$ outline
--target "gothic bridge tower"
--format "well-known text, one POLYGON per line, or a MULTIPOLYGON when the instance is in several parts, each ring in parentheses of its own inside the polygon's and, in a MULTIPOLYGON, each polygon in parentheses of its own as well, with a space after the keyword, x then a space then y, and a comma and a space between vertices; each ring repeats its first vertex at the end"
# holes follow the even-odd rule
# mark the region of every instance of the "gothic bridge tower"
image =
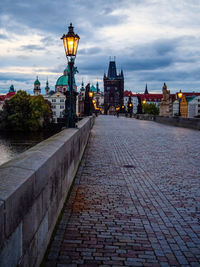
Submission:
POLYGON ((116 65, 115 61, 110 61, 109 64, 108 72, 107 77, 105 73, 104 76, 104 114, 112 114, 115 112, 115 108, 118 106, 120 106, 120 108, 123 104, 124 92, 124 77, 122 69, 121 72, 117 75, 116 65))

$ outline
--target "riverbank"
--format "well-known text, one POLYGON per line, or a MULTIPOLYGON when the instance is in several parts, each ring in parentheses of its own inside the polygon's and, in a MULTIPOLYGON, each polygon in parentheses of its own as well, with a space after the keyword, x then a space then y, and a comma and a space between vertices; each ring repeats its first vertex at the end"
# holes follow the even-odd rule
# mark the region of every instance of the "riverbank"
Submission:
POLYGON ((12 159, 21 153, 41 142, 48 138, 57 133, 62 129, 58 128, 57 129, 51 130, 47 130, 39 132, 24 133, 14 132, 0 132, 0 165, 12 159))

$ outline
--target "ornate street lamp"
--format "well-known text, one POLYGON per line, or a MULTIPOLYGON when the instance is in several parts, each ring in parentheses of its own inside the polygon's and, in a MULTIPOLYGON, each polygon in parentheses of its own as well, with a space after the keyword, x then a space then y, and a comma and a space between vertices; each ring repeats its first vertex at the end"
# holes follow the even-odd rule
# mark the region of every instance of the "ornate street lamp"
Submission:
POLYGON ((146 100, 143 100, 142 103, 142 113, 144 114, 145 113, 145 109, 144 108, 146 104, 146 100))
POLYGON ((90 110, 89 114, 92 115, 93 109, 93 104, 92 106, 93 100, 93 92, 91 91, 89 91, 88 95, 89 93, 89 110, 90 110))
POLYGON ((68 110, 67 123, 66 123, 68 128, 74 128, 76 127, 75 120, 75 115, 73 109, 73 77, 74 63, 77 51, 79 41, 80 37, 76 34, 74 33, 72 23, 70 23, 69 30, 67 34, 63 34, 62 38, 66 55, 68 61, 69 69, 68 77, 69 85, 70 98, 68 110))
POLYGON ((178 93, 179 105, 179 111, 178 116, 181 116, 180 107, 181 97, 182 99, 183 93, 182 94, 181 89, 178 93))

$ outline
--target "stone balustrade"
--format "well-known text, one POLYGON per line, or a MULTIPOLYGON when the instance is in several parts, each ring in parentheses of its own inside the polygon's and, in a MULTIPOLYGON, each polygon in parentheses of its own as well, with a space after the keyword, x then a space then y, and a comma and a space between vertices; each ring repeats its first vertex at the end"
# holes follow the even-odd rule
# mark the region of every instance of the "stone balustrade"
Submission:
POLYGON ((169 124, 169 125, 182 127, 189 128, 193 129, 200 130, 200 118, 190 118, 178 117, 160 116, 144 114, 137 114, 136 113, 135 118, 143 120, 150 120, 155 121, 160 123, 169 124))
POLYGON ((19 155, 12 160, 0 166, 0 266, 39 266, 44 255, 57 220, 67 196, 82 157, 93 123, 94 117, 82 119, 78 124, 78 129, 66 129, 19 155))

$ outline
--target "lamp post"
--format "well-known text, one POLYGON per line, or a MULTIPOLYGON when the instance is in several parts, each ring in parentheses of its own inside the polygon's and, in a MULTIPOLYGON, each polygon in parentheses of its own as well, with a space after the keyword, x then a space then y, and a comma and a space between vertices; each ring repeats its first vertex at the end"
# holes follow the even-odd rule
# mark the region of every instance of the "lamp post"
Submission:
POLYGON ((69 85, 70 98, 69 100, 68 113, 66 125, 69 128, 74 128, 76 127, 75 120, 75 115, 73 109, 73 75, 74 63, 77 51, 79 41, 80 37, 78 35, 74 33, 72 23, 69 24, 71 25, 67 28, 69 29, 67 34, 63 34, 62 38, 66 55, 68 61, 69 69, 68 77, 69 85))
POLYGON ((91 91, 89 91, 89 97, 90 101, 89 102, 90 110, 89 114, 92 115, 92 110, 93 112, 92 108, 93 102, 93 92, 91 91))
POLYGON ((143 100, 142 103, 142 112, 144 115, 145 110, 144 112, 144 107, 146 103, 146 100, 143 100))
POLYGON ((183 93, 182 94, 181 89, 178 93, 179 105, 179 111, 178 116, 181 116, 180 108, 180 104, 183 93))

